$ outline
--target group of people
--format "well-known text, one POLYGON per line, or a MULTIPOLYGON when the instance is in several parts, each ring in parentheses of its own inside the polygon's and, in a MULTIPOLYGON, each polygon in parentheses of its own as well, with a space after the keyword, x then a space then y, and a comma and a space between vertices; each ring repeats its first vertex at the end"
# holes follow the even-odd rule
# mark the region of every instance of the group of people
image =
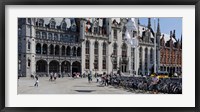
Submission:
POLYGON ((49 81, 56 81, 57 77, 57 73, 50 72, 52 73, 50 73, 50 77, 49 81))

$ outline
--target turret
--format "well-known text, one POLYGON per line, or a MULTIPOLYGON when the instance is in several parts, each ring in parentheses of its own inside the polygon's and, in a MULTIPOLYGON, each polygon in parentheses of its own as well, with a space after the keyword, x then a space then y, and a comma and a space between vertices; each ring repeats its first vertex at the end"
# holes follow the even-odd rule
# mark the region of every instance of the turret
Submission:
POLYGON ((86 20, 82 19, 80 21, 80 40, 83 41, 85 40, 85 32, 84 34, 85 30, 85 21, 86 20))
POLYGON ((112 28, 111 25, 112 27, 112 22, 111 18, 107 18, 106 21, 106 23, 107 31, 106 31, 108 35, 108 39, 109 37, 108 41, 110 44, 113 40, 112 32, 112 28))

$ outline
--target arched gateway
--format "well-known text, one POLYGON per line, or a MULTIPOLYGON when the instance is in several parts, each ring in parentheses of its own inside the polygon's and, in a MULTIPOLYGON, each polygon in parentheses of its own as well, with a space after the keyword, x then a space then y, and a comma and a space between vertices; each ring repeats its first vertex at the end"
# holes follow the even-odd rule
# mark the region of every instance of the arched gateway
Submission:
POLYGON ((77 61, 76 61, 72 63, 72 73, 77 72, 79 72, 80 74, 81 70, 81 63, 77 61))

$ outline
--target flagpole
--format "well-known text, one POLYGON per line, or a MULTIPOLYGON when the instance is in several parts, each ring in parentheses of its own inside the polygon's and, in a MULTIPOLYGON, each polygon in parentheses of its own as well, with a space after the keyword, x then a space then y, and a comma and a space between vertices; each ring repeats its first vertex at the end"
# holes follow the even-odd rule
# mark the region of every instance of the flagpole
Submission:
POLYGON ((158 73, 156 71, 156 65, 157 67, 156 62, 156 19, 154 17, 154 33, 155 31, 154 36, 154 73, 158 73))

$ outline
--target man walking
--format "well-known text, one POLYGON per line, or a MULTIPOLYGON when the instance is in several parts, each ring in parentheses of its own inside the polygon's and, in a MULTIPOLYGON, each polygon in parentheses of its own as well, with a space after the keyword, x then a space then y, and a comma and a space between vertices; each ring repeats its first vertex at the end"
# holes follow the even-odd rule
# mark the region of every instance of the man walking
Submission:
POLYGON ((35 82, 34 86, 38 87, 39 80, 37 74, 35 77, 35 82))

